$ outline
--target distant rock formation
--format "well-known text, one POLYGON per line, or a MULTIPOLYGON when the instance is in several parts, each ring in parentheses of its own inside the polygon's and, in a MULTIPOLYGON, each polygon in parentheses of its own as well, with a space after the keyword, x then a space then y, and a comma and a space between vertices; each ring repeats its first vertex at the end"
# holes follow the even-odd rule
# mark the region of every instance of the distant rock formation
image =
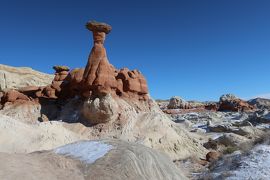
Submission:
POLYGON ((220 97, 219 106, 219 111, 249 111, 254 109, 254 106, 247 104, 249 103, 239 98, 232 94, 225 94, 220 97))
POLYGON ((175 96, 171 98, 167 107, 169 109, 190 109, 191 107, 188 102, 187 102, 183 99, 177 96, 175 96))
POLYGON ((173 114, 174 110, 191 110, 192 112, 192 108, 195 112, 197 110, 201 110, 205 109, 206 110, 210 110, 217 111, 218 107, 218 104, 214 102, 208 102, 190 101, 186 101, 183 99, 177 96, 173 96, 169 101, 167 107, 164 108, 164 107, 161 109, 165 110, 166 113, 173 114))

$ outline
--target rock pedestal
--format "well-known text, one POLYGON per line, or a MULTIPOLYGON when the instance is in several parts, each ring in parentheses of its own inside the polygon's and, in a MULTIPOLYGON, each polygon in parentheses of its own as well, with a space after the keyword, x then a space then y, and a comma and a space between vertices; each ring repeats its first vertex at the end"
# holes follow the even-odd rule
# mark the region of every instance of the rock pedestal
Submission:
POLYGON ((113 96, 126 97, 131 98, 135 98, 140 100, 144 99, 145 101, 147 98, 148 90, 145 78, 143 76, 138 70, 131 71, 126 68, 119 70, 115 69, 114 66, 109 63, 104 45, 105 40, 106 36, 112 29, 110 25, 104 23, 88 22, 86 26, 89 30, 93 32, 94 45, 89 56, 87 64, 83 75, 82 84, 82 88, 83 90, 82 95, 85 97, 90 97, 94 98, 104 96, 110 94, 113 96))

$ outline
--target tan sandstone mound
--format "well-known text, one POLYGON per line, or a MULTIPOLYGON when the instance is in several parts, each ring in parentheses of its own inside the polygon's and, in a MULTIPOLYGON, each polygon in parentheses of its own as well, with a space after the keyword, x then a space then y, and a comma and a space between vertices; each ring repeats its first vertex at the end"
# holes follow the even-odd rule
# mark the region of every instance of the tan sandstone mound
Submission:
POLYGON ((6 89, 12 89, 16 88, 17 89, 22 87, 31 86, 45 86, 51 83, 53 76, 48 74, 42 73, 34 70, 30 68, 23 67, 17 68, 5 65, 0 64, 0 91, 6 89))
POLYGON ((13 153, 27 153, 35 151, 47 150, 73 142, 84 139, 87 139, 65 128, 63 123, 59 122, 52 122, 40 123, 33 125, 27 124, 19 119, 11 118, 11 117, 0 114, 0 144, 1 144, 0 148, 0 152, 13 153))
MULTIPOLYGON (((66 112, 77 112, 82 110, 85 116, 89 116, 88 119, 101 120, 94 125, 86 128, 80 128, 73 126, 66 127, 77 132, 79 128, 82 134, 92 139, 115 138, 127 141, 139 143, 168 154, 173 159, 184 159, 191 156, 196 157, 203 157, 206 152, 205 148, 200 144, 195 142, 193 138, 191 138, 188 131, 186 131, 175 123, 159 109, 158 105, 152 100, 140 102, 131 102, 121 98, 117 98, 109 95, 101 98, 97 98, 93 101, 85 101, 78 110, 77 106, 79 106, 75 100, 75 105, 68 104, 66 112)), ((63 119, 72 117, 72 113, 63 115, 63 119)), ((68 121, 73 121, 72 119, 68 121)))
POLYGON ((174 164, 165 156, 152 149, 137 144, 124 142, 117 140, 106 140, 104 141, 82 141, 67 145, 50 151, 27 154, 20 154, 12 155, 4 153, 0 153, 0 161, 5 163, 0 163, 0 179, 10 179, 14 180, 25 179, 33 179, 68 180, 72 180, 76 179, 87 180, 97 179, 102 180, 121 180, 125 179, 136 180, 165 180, 163 179, 172 180, 186 179, 180 169, 176 168, 174 164))

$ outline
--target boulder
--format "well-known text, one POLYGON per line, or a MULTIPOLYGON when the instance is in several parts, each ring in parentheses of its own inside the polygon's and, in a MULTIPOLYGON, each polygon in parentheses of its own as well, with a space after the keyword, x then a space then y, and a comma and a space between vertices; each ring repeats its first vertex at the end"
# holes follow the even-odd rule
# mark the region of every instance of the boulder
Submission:
POLYGON ((93 100, 89 99, 88 101, 84 102, 84 104, 82 108, 82 113, 85 119, 87 119, 91 124, 95 124, 104 123, 115 120, 118 118, 119 114, 119 110, 117 102, 110 96, 112 95, 106 95, 106 96, 99 98, 97 98, 93 100))

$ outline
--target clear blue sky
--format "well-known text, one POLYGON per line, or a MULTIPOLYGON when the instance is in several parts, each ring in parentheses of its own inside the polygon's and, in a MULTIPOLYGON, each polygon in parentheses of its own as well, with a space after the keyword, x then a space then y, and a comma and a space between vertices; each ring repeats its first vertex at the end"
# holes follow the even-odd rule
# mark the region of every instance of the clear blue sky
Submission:
POLYGON ((270 0, 178 0, 172 1, 168 0, 160 1, 156 0, 150 1, 143 0, 129 1, 105 0, 99 1, 83 0, 37 0, 33 1, 25 0, 0 0, 0 63, 15 66, 29 66, 37 70, 49 73, 53 72, 51 67, 56 64, 67 65, 72 68, 85 66, 92 44, 92 37, 90 32, 85 29, 85 23, 89 20, 103 21, 112 25, 113 29, 108 36, 105 44, 110 62, 117 68, 125 67, 141 70, 147 78, 151 95, 155 98, 168 98, 174 95, 182 96, 186 99, 209 100, 217 100, 222 93, 233 93, 244 98, 252 97, 256 95, 270 93, 270 0))

